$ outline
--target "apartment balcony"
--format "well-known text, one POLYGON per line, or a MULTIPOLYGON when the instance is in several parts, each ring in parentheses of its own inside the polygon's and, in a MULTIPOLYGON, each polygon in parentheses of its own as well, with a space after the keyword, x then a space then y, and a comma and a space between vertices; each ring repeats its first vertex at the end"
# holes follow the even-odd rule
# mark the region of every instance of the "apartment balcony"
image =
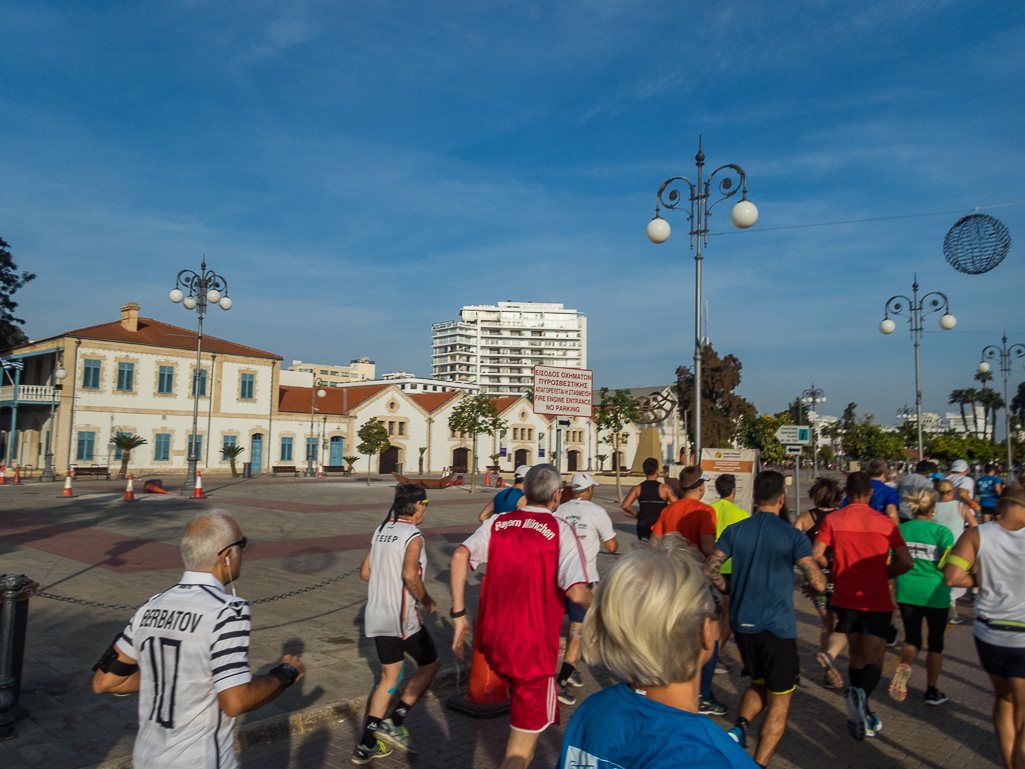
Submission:
MULTIPOLYGON (((59 402, 59 391, 50 386, 34 385, 18 385, 17 390, 17 402, 22 403, 44 403, 59 402)), ((8 403, 14 401, 15 386, 9 385, 0 387, 0 402, 8 403)))

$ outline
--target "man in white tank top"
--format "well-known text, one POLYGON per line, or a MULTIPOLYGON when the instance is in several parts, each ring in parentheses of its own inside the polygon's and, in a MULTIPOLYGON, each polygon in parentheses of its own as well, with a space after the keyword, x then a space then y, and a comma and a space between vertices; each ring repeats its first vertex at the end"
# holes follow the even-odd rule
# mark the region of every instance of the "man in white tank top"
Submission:
POLYGON ((1020 769, 1025 766, 1025 686, 1025 486, 1015 485, 1004 488, 996 506, 997 519, 965 531, 945 559, 944 578, 950 587, 971 587, 977 583, 979 592, 973 608, 976 616, 973 632, 981 665, 991 678, 995 691, 994 727, 1007 769, 1020 769))
POLYGON ((366 726, 352 756, 352 763, 362 764, 391 753, 385 741, 407 753, 414 753, 404 721, 410 709, 429 687, 440 665, 434 642, 421 620, 420 610, 433 614, 436 604, 427 592, 423 580, 426 563, 424 540, 418 526, 424 519, 428 503, 425 490, 417 484, 398 484, 388 517, 373 533, 370 550, 362 563, 360 577, 369 583, 365 619, 365 636, 374 639, 382 668, 382 678, 371 697, 366 726), (389 718, 384 717, 400 681, 404 660, 407 653, 419 665, 389 718))
POLYGON ((251 675, 248 660, 250 617, 247 601, 234 596, 233 580, 239 577, 246 540, 236 522, 221 510, 194 517, 181 540, 181 552, 186 570, 179 583, 143 604, 94 668, 93 689, 98 693, 139 693, 139 729, 133 749, 133 766, 151 769, 233 769, 238 766, 234 748, 234 717, 269 703, 304 674, 303 664, 295 657, 286 654, 279 665, 263 675, 251 675), (232 595, 226 595, 225 584, 232 584, 232 595))

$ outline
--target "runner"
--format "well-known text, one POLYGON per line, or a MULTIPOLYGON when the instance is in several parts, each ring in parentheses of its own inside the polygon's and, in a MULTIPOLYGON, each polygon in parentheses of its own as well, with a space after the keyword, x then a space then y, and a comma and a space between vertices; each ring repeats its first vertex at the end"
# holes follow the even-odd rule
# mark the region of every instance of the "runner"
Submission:
POLYGON ((418 527, 423 522, 428 504, 425 489, 416 484, 398 484, 388 517, 373 534, 370 548, 361 565, 360 577, 369 582, 365 618, 365 635, 374 640, 382 671, 381 680, 371 696, 365 728, 350 760, 355 764, 364 764, 375 758, 390 754, 386 742, 407 753, 415 753, 404 721, 409 711, 429 687, 440 665, 434 643, 420 616, 421 609, 428 614, 433 613, 436 605, 423 584, 423 575, 426 568, 426 550, 423 536, 418 527), (385 715, 400 681, 407 654, 418 666, 389 718, 385 715))
POLYGON ((1003 480, 995 474, 999 468, 994 464, 988 464, 985 469, 986 474, 978 480, 976 486, 980 499, 979 499, 983 523, 994 519, 995 506, 1004 486, 1003 480))
MULTIPOLYGON (((715 486, 720 499, 711 505, 715 515, 717 540, 727 527, 749 517, 749 513, 734 504, 736 493, 736 479, 734 475, 725 473, 718 476, 715 481, 715 486)), ((720 570, 728 589, 723 595, 723 615, 720 621, 720 630, 719 647, 721 653, 731 634, 731 627, 729 621, 729 586, 732 569, 732 562, 729 558, 722 566, 720 570)), ((714 673, 728 673, 730 668, 719 660, 714 673)))
POLYGON ((699 696, 698 670, 710 656, 718 632, 713 594, 700 568, 677 534, 670 534, 656 547, 637 549, 621 559, 596 590, 595 604, 584 622, 584 658, 591 665, 602 665, 624 682, 589 696, 574 713, 563 740, 558 769, 633 767, 668 769, 684 766, 706 769, 755 769, 751 758, 718 727, 696 714, 699 696))
POLYGON ((913 513, 904 498, 909 495, 918 487, 933 488, 934 484, 931 477, 937 470, 935 463, 925 460, 917 463, 914 472, 901 479, 897 486, 897 491, 901 500, 898 509, 898 516, 902 522, 913 519, 913 513))
POLYGON ((796 564, 816 592, 826 589, 826 579, 812 558, 812 548, 808 538, 787 523, 785 482, 783 475, 775 471, 763 471, 755 477, 753 489, 755 511, 752 516, 725 529, 707 565, 710 581, 721 590, 727 587, 720 570, 727 558, 733 558, 732 595, 730 618, 744 665, 743 675, 750 677, 751 683, 743 695, 736 724, 727 734, 744 748, 751 720, 765 710, 754 758, 759 765, 767 766, 783 735, 793 691, 800 678, 795 609, 793 602, 793 571, 796 564))
POLYGON ((586 608, 591 600, 586 560, 572 527, 551 513, 557 509, 562 493, 562 479, 555 466, 543 464, 532 467, 523 482, 527 503, 523 509, 488 518, 452 555, 450 577, 454 630, 453 651, 457 660, 465 658, 464 640, 470 631, 465 605, 466 570, 487 563, 487 575, 482 585, 478 616, 480 627, 478 644, 492 671, 506 679, 511 691, 511 731, 502 768, 525 767, 531 762, 540 732, 559 720, 555 680, 559 657, 559 639, 567 598, 586 608))
MULTIPOLYGON (((618 547, 611 519, 605 509, 591 501, 594 491, 599 485, 588 472, 574 474, 571 484, 574 495, 573 499, 559 506, 554 514, 573 526, 585 556, 587 572, 593 581, 587 586, 592 588, 598 581, 597 556, 603 544, 607 552, 616 552, 618 547)), ((587 609, 566 599, 566 612, 569 618, 564 659, 557 677, 558 695, 559 701, 570 706, 576 703, 576 698, 568 692, 567 686, 582 687, 584 682, 574 667, 580 656, 581 627, 587 609)))
POLYGON ((478 519, 481 523, 494 515, 517 509, 521 509, 526 503, 523 491, 523 479, 531 467, 527 465, 521 465, 515 469, 513 485, 507 489, 498 492, 479 514, 478 519))
POLYGON ((901 524, 900 531, 914 560, 914 568, 895 579, 896 598, 904 626, 905 640, 901 658, 889 688, 889 694, 895 701, 903 701, 906 697, 911 668, 922 647, 922 621, 926 621, 928 626, 927 685, 924 704, 936 706, 946 702, 947 697, 936 688, 943 663, 944 639, 951 591, 944 582, 939 565, 943 557, 955 542, 949 529, 931 520, 939 494, 936 490, 919 487, 905 499, 914 513, 914 519, 901 524))
POLYGON ((648 541, 651 537, 651 529, 667 504, 677 501, 677 496, 669 485, 658 480, 660 461, 656 458, 647 458, 642 465, 642 469, 646 476, 646 480, 640 484, 632 487, 622 505, 623 510, 637 519, 637 535, 639 540, 648 541), (639 502, 639 512, 632 509, 635 502, 639 502))
MULTIPOLYGON (((651 530, 654 537, 663 537, 670 532, 679 533, 690 544, 697 548, 704 559, 714 551, 716 526, 714 509, 701 501, 708 476, 703 474, 697 465, 683 468, 679 476, 681 499, 667 506, 651 530)), ((715 698, 710 687, 718 665, 719 644, 717 639, 711 659, 702 670, 699 714, 722 716, 727 712, 727 706, 715 698)))
POLYGON ((994 726, 1006 769, 1022 769, 1025 765, 1025 486, 1013 485, 1004 489, 997 505, 998 519, 966 531, 958 540, 945 560, 944 577, 949 586, 969 587, 978 582, 979 592, 974 608, 976 616, 973 633, 981 665, 990 677, 994 687, 995 699, 993 714, 994 726))
POLYGON ((945 478, 954 485, 955 491, 954 498, 970 508, 975 513, 981 513, 980 504, 974 500, 975 490, 975 480, 968 475, 970 468, 967 462, 961 458, 951 463, 950 474, 945 478))
MULTIPOLYGON (((827 566, 822 569, 828 584, 826 591, 819 593, 806 590, 814 605, 822 623, 822 629, 820 633, 820 650, 816 655, 816 660, 824 670, 824 687, 837 689, 843 687, 843 679, 835 665, 835 661, 846 645, 846 637, 841 633, 835 632, 836 616, 831 607, 832 586, 831 582, 832 550, 828 547, 826 553, 827 566)), ((819 477, 810 489, 809 495, 816 507, 808 511, 802 512, 794 526, 799 530, 805 532, 813 546, 822 522, 828 514, 838 509, 843 493, 838 483, 831 478, 819 477)))
MULTIPOLYGON (((935 506, 934 516, 933 520, 950 531, 955 542, 961 535, 966 527, 974 527, 978 525, 977 521, 971 509, 961 501, 955 499, 955 485, 948 479, 936 480, 935 486, 939 496, 939 500, 935 506)), ((950 590, 950 602, 948 612, 948 623, 954 625, 961 624, 962 620, 957 610, 956 601, 966 593, 966 588, 955 587, 950 590)))
POLYGON ((139 730, 133 747, 133 766, 151 769, 169 769, 186 766, 195 769, 234 769, 237 765, 234 729, 235 717, 267 704, 302 677, 305 670, 300 659, 288 654, 266 674, 253 676, 249 669, 248 652, 251 622, 248 604, 234 594, 233 580, 239 577, 246 540, 235 520, 220 510, 200 514, 190 522, 181 541, 181 554, 186 570, 179 584, 152 598, 137 611, 94 668, 93 690, 98 693, 126 694, 138 692, 139 730), (226 595, 224 584, 232 585, 232 596, 226 595))
POLYGON ((894 608, 887 581, 906 572, 915 565, 897 526, 868 505, 873 491, 870 475, 864 472, 853 472, 847 478, 846 491, 850 504, 826 516, 820 526, 813 553, 820 566, 827 567, 826 549, 833 546, 833 590, 832 606, 838 620, 836 630, 846 635, 849 646, 849 685, 845 692, 848 714, 848 731, 856 741, 876 734, 882 727, 882 722, 869 708, 868 700, 881 678, 883 661, 894 608), (891 547, 896 558, 888 565, 887 560, 891 547))

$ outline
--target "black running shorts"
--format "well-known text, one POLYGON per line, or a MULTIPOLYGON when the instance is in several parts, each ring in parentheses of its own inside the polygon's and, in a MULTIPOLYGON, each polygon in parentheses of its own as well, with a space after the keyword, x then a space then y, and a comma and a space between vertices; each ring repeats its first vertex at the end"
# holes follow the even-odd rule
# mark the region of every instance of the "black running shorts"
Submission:
POLYGON ((399 637, 381 636, 374 637, 375 644, 380 662, 384 665, 402 662, 407 654, 420 666, 431 664, 439 658, 432 638, 425 627, 420 629, 417 633, 404 639, 399 637))
POLYGON ((1025 648, 999 646, 987 643, 976 637, 974 639, 981 665, 988 674, 1006 679, 1015 678, 1025 678, 1025 648))
POLYGON ((851 609, 840 607, 833 604, 832 609, 837 617, 835 632, 846 634, 857 633, 872 635, 886 639, 890 637, 893 611, 880 612, 851 609))
POLYGON ((798 685, 800 677, 800 666, 796 638, 778 638, 768 631, 764 630, 756 634, 733 632, 743 663, 742 675, 749 676, 754 684, 764 685, 770 693, 783 694, 790 692, 798 685))

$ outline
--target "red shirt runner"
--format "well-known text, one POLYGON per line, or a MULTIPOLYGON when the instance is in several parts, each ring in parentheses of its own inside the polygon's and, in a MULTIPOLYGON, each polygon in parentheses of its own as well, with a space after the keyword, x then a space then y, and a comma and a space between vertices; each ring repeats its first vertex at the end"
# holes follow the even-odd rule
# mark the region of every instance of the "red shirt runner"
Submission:
POLYGON ((659 519, 652 529, 652 535, 660 537, 664 537, 666 533, 674 531, 678 532, 694 546, 700 549, 701 536, 707 534, 715 538, 716 533, 715 512, 710 506, 696 499, 682 499, 669 505, 663 510, 659 519))

